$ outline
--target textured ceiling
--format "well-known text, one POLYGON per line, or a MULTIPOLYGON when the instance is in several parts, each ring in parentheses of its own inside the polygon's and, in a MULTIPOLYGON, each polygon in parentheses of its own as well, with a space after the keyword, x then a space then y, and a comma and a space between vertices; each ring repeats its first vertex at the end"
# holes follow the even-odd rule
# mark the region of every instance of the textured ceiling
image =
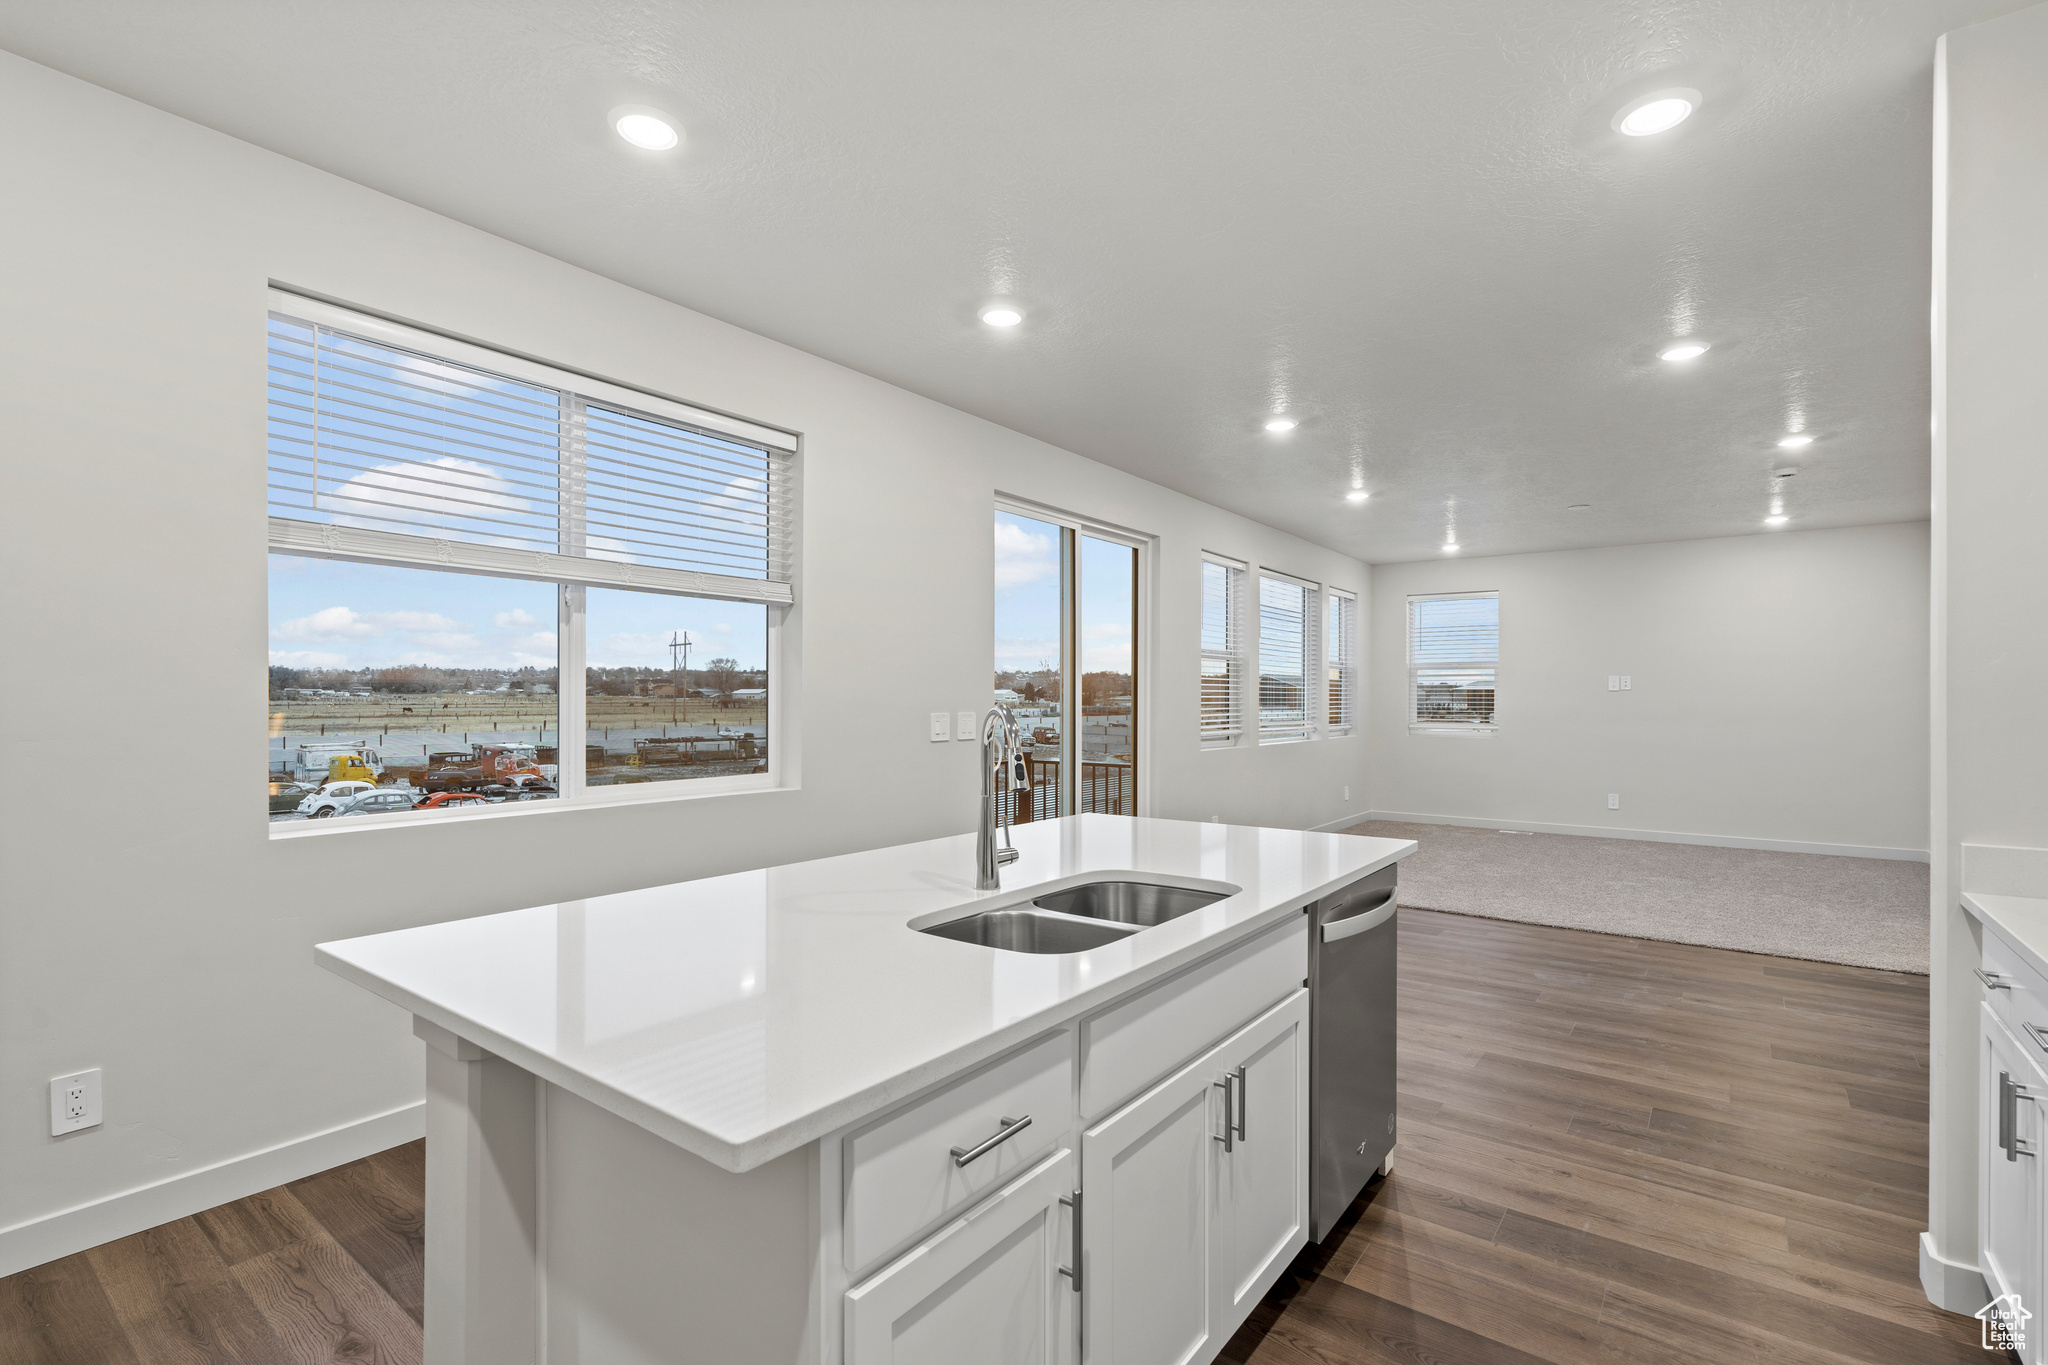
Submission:
POLYGON ((680 3, 0 0, 0 47, 1372 562, 1434 557, 1450 526, 1469 555, 1750 533, 1761 529, 1775 466, 1801 467, 1782 495, 1795 529, 1919 518, 1927 512, 1927 326, 1931 56, 1937 34, 2020 6, 2004 0, 1356 0, 1343 3, 680 3), (1676 84, 1704 92, 1702 111, 1671 134, 1625 140, 1608 123, 1629 97, 1676 84), (689 130, 677 153, 638 153, 610 133, 604 112, 628 101, 673 111, 689 130), (997 295, 1021 300, 1028 321, 1008 334, 978 324, 977 307, 997 295), (1670 336, 1699 335, 1714 349, 1683 369, 1653 358, 1670 336), (1773 448, 1788 426, 1818 438, 1795 460, 1773 448), (1284 438, 1260 430, 1278 408, 1303 420, 1284 438))

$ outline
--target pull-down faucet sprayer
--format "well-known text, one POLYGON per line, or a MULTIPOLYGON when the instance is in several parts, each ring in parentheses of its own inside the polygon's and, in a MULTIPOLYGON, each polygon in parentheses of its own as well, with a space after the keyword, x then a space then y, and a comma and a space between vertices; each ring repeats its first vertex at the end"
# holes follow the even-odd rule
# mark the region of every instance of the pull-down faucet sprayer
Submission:
POLYGON ((1002 820, 1004 847, 996 848, 995 834, 1000 812, 1000 792, 1027 790, 1029 780, 1017 781, 1022 760, 1020 728, 1008 706, 997 702, 985 715, 981 735, 982 796, 977 846, 977 890, 992 890, 1000 887, 999 868, 1017 860, 1019 853, 1009 845, 1008 820, 1002 820))

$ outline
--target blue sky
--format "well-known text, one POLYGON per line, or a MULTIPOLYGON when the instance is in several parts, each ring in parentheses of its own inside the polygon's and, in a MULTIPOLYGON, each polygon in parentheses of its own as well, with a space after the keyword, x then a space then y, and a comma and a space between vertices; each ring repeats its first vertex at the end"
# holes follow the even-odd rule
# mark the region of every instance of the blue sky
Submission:
MULTIPOLYGON (((556 590, 551 584, 274 555, 270 557, 269 662, 302 667, 357 668, 416 664, 453 667, 550 668, 556 665, 556 590)), ((761 668, 766 658, 766 607, 592 588, 586 592, 588 663, 603 667, 634 665, 668 669, 670 632, 687 630, 697 643, 690 653, 692 668, 720 656, 736 658, 742 668, 761 668)))
MULTIPOLYGON (((1059 666, 1059 526, 1001 510, 995 514, 995 624, 994 665, 997 671, 1059 666)), ((1134 556, 1129 547, 1081 536, 1081 627, 1083 671, 1130 671, 1134 556)))

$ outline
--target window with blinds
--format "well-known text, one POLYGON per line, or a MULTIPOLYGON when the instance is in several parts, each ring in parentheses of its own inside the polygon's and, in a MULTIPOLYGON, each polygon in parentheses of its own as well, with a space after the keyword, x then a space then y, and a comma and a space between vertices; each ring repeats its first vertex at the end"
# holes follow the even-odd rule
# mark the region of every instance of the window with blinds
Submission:
POLYGON ((1496 674, 1499 655, 1499 605, 1497 592, 1410 597, 1408 604, 1408 653, 1411 724, 1420 728, 1490 729, 1495 727, 1496 674))
POLYGON ((1357 598, 1352 594, 1331 588, 1327 596, 1326 646, 1327 722, 1332 733, 1349 733, 1356 724, 1358 685, 1357 598))
POLYGON ((528 800, 633 799, 679 781, 748 787, 771 784, 769 728, 779 608, 792 605, 794 440, 784 432, 275 290, 268 322, 269 745, 271 821, 489 810, 528 800), (359 809, 342 799, 350 786, 373 788, 377 801, 359 809))
POLYGON ((1307 739, 1314 725, 1309 712, 1309 684, 1317 654, 1315 636, 1317 620, 1317 588, 1298 580, 1262 573, 1259 586, 1259 736, 1261 743, 1307 739))
MULTIPOLYGON (((731 430, 648 409, 665 405, 591 383, 573 388, 533 382, 536 367, 505 356, 494 370, 447 359, 460 343, 443 343, 431 353, 314 319, 273 312, 269 329, 269 501, 273 550, 774 604, 789 604, 790 452, 731 430)), ((389 333, 399 330, 365 317, 359 324, 389 333)))
POLYGON ((1202 607, 1200 649, 1200 737, 1203 744, 1220 745, 1233 743, 1243 734, 1242 705, 1244 665, 1242 637, 1243 594, 1246 570, 1243 565, 1220 559, 1205 559, 1201 565, 1202 607))

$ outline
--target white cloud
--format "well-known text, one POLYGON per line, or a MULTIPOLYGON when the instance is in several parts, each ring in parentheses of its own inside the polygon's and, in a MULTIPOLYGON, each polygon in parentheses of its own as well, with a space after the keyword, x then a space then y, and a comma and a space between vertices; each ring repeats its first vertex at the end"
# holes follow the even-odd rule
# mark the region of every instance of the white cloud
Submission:
POLYGON ((340 668, 348 666, 347 655, 310 651, 285 651, 271 650, 268 659, 269 664, 303 668, 340 668))
POLYGON ((714 624, 712 628, 714 632, 723 635, 728 635, 732 632, 732 628, 730 624, 725 622, 719 622, 714 624))
POLYGON ((513 640, 510 647, 526 654, 545 654, 551 664, 554 660, 558 636, 553 632, 534 632, 513 640))
POLYGON ((450 456, 427 462, 382 465, 351 478, 320 500, 338 525, 389 530, 408 525, 424 527, 442 526, 453 520, 525 518, 532 514, 525 499, 510 494, 510 482, 481 463, 450 456))
POLYGON ((496 613, 493 619, 494 625, 500 629, 530 629, 541 624, 538 618, 523 609, 515 609, 510 611, 496 613))
POLYGON ((996 668, 1008 670, 1035 670, 1041 666, 1057 668, 1060 655, 1059 641, 1055 638, 1037 639, 1010 637, 995 640, 994 661, 996 668))
POLYGON ((379 613, 359 613, 344 606, 336 606, 278 624, 271 633, 277 638, 288 640, 336 641, 364 639, 391 631, 422 632, 464 631, 465 625, 435 613, 407 611, 379 613))
POLYGON ((994 525, 994 586, 998 590, 1024 586, 1058 575, 1059 567, 1056 543, 1051 535, 1027 531, 1011 522, 997 521, 994 525))

